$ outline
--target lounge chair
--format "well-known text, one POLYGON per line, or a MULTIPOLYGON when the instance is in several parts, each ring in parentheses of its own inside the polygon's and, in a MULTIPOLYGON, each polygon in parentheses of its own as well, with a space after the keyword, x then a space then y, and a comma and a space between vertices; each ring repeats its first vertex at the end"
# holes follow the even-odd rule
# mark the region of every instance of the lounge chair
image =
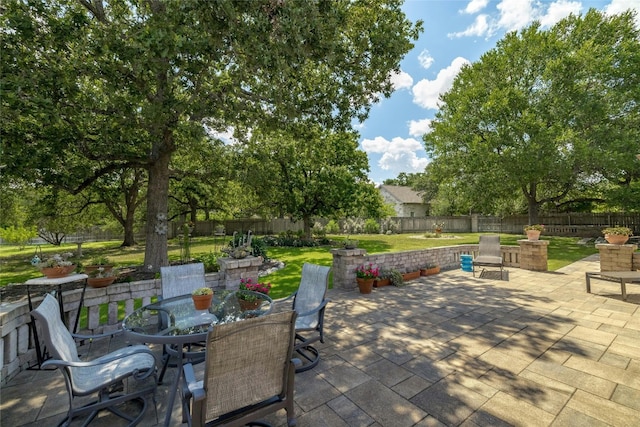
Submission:
POLYGON ((478 256, 474 258, 472 262, 473 268, 473 275, 475 278, 475 266, 482 267, 495 267, 500 269, 500 277, 503 278, 503 267, 504 265, 500 245, 500 240, 499 235, 481 235, 479 239, 479 245, 478 256))

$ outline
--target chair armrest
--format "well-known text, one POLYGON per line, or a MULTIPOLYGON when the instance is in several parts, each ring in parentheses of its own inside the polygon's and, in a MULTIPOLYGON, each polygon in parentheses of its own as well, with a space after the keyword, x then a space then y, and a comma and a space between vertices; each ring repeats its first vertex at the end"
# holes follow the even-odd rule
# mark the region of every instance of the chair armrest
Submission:
POLYGON ((330 301, 330 299, 326 299, 322 301, 320 305, 313 309, 309 311, 302 313, 298 313, 297 315, 298 317, 302 317, 317 313, 318 312, 322 310, 330 301))
POLYGON ((110 363, 130 356, 136 354, 148 354, 152 357, 155 357, 151 349, 139 347, 141 348, 136 348, 129 352, 115 355, 108 354, 102 357, 89 361, 66 361, 58 359, 49 359, 42 364, 42 367, 48 366, 63 367, 76 367, 80 368, 87 367, 94 367, 110 363))
POLYGON ((185 393, 186 394, 187 390, 189 394, 195 401, 199 401, 205 399, 205 393, 201 383, 196 382, 195 373, 193 367, 191 363, 188 363, 183 366, 184 379, 186 384, 185 393))
POLYGON ((77 334, 73 333, 71 334, 75 341, 83 341, 87 340, 90 341, 97 340, 122 334, 124 331, 121 329, 119 329, 114 331, 107 333, 92 335, 87 335, 77 334))

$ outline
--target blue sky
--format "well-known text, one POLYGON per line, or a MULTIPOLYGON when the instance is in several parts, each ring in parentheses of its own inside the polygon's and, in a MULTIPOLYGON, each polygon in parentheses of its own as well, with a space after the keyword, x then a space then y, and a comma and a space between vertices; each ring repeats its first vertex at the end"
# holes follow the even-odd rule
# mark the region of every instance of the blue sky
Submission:
POLYGON ((477 61, 483 53, 493 48, 506 32, 518 30, 531 24, 535 20, 539 20, 547 28, 570 14, 584 14, 591 8, 602 10, 609 14, 616 13, 632 8, 637 11, 636 21, 640 26, 640 0, 563 0, 549 1, 515 0, 406 0, 403 9, 410 21, 424 20, 424 31, 401 63, 401 74, 392 77, 396 90, 390 98, 383 99, 372 107, 370 117, 357 127, 361 135, 360 146, 369 156, 370 179, 377 184, 388 178, 395 178, 401 172, 411 173, 422 172, 429 161, 422 142, 422 135, 429 131, 429 123, 437 111, 438 96, 449 89, 453 80, 463 64, 477 61))

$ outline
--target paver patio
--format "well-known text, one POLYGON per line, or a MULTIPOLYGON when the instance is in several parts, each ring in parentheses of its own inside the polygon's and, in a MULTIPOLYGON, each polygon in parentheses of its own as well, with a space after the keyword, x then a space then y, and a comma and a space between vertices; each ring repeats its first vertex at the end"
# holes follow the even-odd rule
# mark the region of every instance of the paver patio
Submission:
MULTIPOLYGON (((353 291, 331 291, 325 322, 326 343, 319 345, 322 359, 317 368, 296 375, 295 401, 299 426, 438 426, 442 425, 489 426, 511 425, 532 426, 640 426, 640 285, 629 285, 627 302, 622 302, 619 285, 600 282, 589 295, 585 291, 585 271, 599 271, 598 255, 594 255, 555 272, 535 272, 509 268, 509 281, 480 279, 460 270, 445 271, 438 275, 423 277, 402 288, 390 286, 374 290, 369 296, 353 291)), ((61 374, 54 371, 23 371, 1 390, 1 426, 54 426, 63 418, 67 403, 61 374)), ((164 404, 170 377, 158 389, 158 418, 162 421, 166 408, 164 404)), ((112 416, 103 416, 91 425, 122 425, 112 416)), ((284 413, 269 418, 275 426, 286 426, 284 413)), ((141 425, 159 425, 152 409, 141 425)), ((172 415, 176 425, 180 425, 180 410, 177 403, 172 415)))

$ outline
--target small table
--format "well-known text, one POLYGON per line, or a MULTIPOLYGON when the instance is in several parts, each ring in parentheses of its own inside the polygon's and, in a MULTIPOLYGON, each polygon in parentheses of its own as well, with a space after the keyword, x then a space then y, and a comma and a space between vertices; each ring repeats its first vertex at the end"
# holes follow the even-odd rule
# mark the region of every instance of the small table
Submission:
POLYGON ((605 281, 615 282, 620 284, 623 302, 627 299, 626 286, 627 283, 640 283, 640 271, 611 271, 607 272, 586 272, 586 289, 587 293, 591 293, 591 285, 590 280, 593 278, 605 281))
MULTIPOLYGON (((62 296, 62 285, 79 281, 84 281, 79 305, 72 332, 73 333, 77 332, 77 328, 79 321, 80 313, 83 303, 86 290, 88 274, 74 274, 59 278, 54 278, 40 277, 27 280, 24 284, 27 288, 29 312, 34 310, 30 290, 30 285, 51 286, 57 286, 57 298, 59 306, 60 314, 63 323, 67 326, 64 313, 64 304, 62 296)), ((44 356, 41 350, 34 319, 32 318, 30 324, 34 339, 36 348, 36 354, 39 367, 44 360, 44 356)))
POLYGON ((224 290, 215 292, 211 305, 208 310, 196 310, 190 295, 184 295, 163 300, 142 307, 127 316, 122 323, 123 330, 128 339, 142 343, 153 343, 171 346, 175 351, 178 362, 177 371, 170 390, 164 425, 169 427, 171 419, 171 414, 182 374, 183 358, 183 345, 206 341, 209 328, 215 325, 243 320, 247 318, 265 315, 271 311, 273 303, 270 297, 264 294, 248 291, 242 291, 253 295, 262 300, 261 304, 257 309, 244 311, 240 307, 237 296, 237 291, 224 290))

